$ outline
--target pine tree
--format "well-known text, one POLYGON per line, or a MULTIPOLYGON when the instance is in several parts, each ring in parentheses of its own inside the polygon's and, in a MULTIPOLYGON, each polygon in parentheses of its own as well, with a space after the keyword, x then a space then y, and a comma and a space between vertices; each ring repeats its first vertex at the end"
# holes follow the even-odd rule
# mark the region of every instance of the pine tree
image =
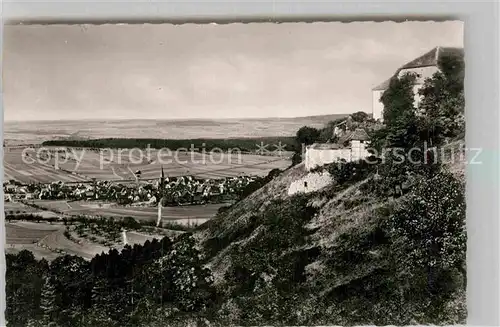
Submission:
POLYGON ((38 319, 31 319, 27 321, 26 327, 44 327, 46 326, 43 322, 38 319))
POLYGON ((385 124, 389 130, 397 130, 403 128, 410 119, 414 118, 415 113, 413 88, 416 76, 412 74, 407 74, 400 77, 395 76, 391 79, 389 87, 383 94, 380 101, 384 104, 384 110, 383 115, 385 124))
POLYGON ((56 303, 56 291, 54 285, 51 280, 50 276, 46 276, 44 279, 44 285, 42 289, 41 302, 40 307, 42 311, 43 315, 42 322, 43 320, 44 325, 47 325, 55 320, 57 312, 56 303))
POLYGON ((96 308, 103 311, 108 312, 107 307, 106 299, 108 298, 108 286, 106 280, 103 278, 97 278, 94 282, 91 293, 91 300, 92 306, 94 309, 96 308))

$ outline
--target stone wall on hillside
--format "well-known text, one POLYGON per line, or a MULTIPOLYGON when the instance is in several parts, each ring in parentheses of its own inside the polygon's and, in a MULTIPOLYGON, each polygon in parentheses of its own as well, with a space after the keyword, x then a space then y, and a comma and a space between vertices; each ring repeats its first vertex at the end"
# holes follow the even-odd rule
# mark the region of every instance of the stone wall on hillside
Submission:
POLYGON ((328 172, 324 172, 310 173, 306 175, 306 176, 291 183, 288 190, 288 195, 290 196, 299 193, 308 193, 312 192, 317 191, 329 185, 333 180, 332 176, 328 172))

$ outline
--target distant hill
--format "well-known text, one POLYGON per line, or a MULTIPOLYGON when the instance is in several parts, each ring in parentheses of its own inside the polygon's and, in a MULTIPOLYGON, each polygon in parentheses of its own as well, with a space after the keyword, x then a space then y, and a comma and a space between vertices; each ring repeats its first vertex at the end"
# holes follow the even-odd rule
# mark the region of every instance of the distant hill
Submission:
POLYGON ((119 139, 127 138, 148 139, 226 139, 294 136, 297 130, 305 125, 317 128, 321 128, 330 121, 347 116, 346 114, 285 118, 220 119, 157 120, 153 119, 129 120, 99 120, 71 121, 67 120, 51 121, 4 122, 4 138, 14 142, 18 140, 33 143, 51 140, 77 140, 114 138, 119 139))

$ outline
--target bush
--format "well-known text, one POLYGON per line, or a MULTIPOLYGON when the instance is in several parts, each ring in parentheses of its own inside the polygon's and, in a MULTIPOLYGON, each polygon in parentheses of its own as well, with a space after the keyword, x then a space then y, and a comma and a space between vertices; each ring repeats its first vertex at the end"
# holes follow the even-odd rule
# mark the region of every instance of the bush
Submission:
POLYGON ((352 114, 351 116, 353 121, 356 122, 363 122, 369 119, 370 117, 367 113, 362 111, 358 111, 358 112, 352 114))
POLYGON ((218 216, 222 215, 230 209, 231 209, 232 206, 224 206, 220 207, 217 211, 216 217, 217 216, 218 216))
POLYGON ((295 152, 292 157, 292 164, 291 162, 290 168, 297 165, 301 163, 303 159, 302 156, 303 155, 299 152, 295 152))
POLYGON ((420 180, 415 192, 411 193, 408 197, 393 215, 389 221, 394 236, 402 239, 407 248, 406 255, 411 258, 413 262, 426 266, 457 267, 461 269, 465 261, 466 240, 465 223, 465 184, 457 179, 450 173, 442 172, 430 180, 420 180))
POLYGON ((141 224, 138 221, 131 217, 124 217, 122 221, 123 228, 124 227, 130 229, 139 229, 141 228, 141 224))
POLYGON ((255 180, 244 187, 239 196, 239 201, 240 201, 247 197, 268 183, 283 172, 279 169, 275 168, 270 171, 267 176, 263 178, 259 177, 255 180))
MULTIPOLYGON (((191 228, 183 224, 171 222, 162 222, 161 224, 162 228, 179 231, 190 231, 191 229, 191 228)), ((152 222, 151 226, 156 226, 156 222, 152 222)))
POLYGON ((312 127, 304 126, 298 130, 296 135, 296 139, 299 145, 310 145, 316 142, 318 139, 320 135, 320 131, 317 129, 312 127))
POLYGON ((342 185, 355 183, 361 181, 365 179, 372 173, 376 171, 377 165, 370 163, 364 159, 359 161, 347 162, 343 162, 331 164, 327 166, 328 171, 332 176, 337 184, 342 185))
POLYGON ((343 201, 344 207, 347 210, 349 210, 358 206, 362 204, 368 200, 365 198, 356 198, 354 199, 347 199, 343 201))
POLYGON ((71 240, 72 238, 70 232, 67 230, 65 230, 63 234, 67 239, 71 240))

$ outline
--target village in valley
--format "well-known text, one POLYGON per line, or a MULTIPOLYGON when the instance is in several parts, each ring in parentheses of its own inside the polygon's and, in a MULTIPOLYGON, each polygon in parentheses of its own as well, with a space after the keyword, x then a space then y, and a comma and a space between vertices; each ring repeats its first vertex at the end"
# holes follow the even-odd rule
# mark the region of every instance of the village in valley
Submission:
MULTIPOLYGON (((24 248, 28 248, 41 258, 48 250, 40 242, 60 228, 70 230, 69 224, 78 224, 78 219, 119 219, 126 217, 136 221, 136 229, 142 232, 134 237, 126 237, 127 233, 134 233, 130 228, 118 227, 123 237, 116 243, 121 247, 127 244, 140 244, 159 235, 168 234, 170 230, 187 231, 203 223, 216 215, 220 208, 228 206, 242 198, 247 190, 264 178, 270 170, 286 168, 290 163, 289 157, 275 157, 255 155, 245 155, 245 164, 222 167, 213 165, 207 169, 207 165, 192 163, 190 168, 185 169, 186 165, 177 164, 165 165, 146 163, 127 166, 117 164, 108 168, 109 179, 101 177, 106 173, 94 166, 93 171, 87 170, 84 175, 78 170, 70 171, 70 167, 78 167, 70 160, 63 169, 57 169, 49 164, 34 163, 30 165, 20 160, 21 150, 4 148, 6 155, 6 179, 3 190, 7 225, 7 236, 8 252, 18 252, 24 248), (38 229, 39 224, 44 232, 38 232, 40 236, 34 239, 32 233, 38 229), (191 169, 199 176, 185 175, 182 172, 191 169), (145 230, 142 226, 155 226, 155 231, 145 230), (31 221, 31 224, 17 223, 24 221, 31 221), (50 227, 44 227, 48 223, 50 227)), ((96 251, 92 245, 91 235, 88 235, 86 245, 74 244, 80 252, 91 257, 96 251)), ((51 244, 50 248, 58 253, 74 253, 66 241, 59 244, 51 244)), ((83 167, 96 164, 91 155, 84 156, 78 166, 83 167)), ((61 153, 61 149, 55 147, 46 153, 61 153)), ((96 249, 108 251, 100 245, 96 249)), ((55 155, 51 159, 54 164, 55 155)), ((72 153, 67 149, 68 156, 72 153)))
MULTIPOLYGON (((114 201, 118 204, 126 205, 147 206, 157 206, 160 198, 160 185, 158 181, 152 182, 123 183, 104 180, 94 181, 90 183, 65 183, 61 181, 56 181, 49 184, 32 184, 24 185, 12 179, 4 185, 4 201, 9 202, 24 200, 55 200, 78 201, 114 201)), ((256 177, 252 176, 245 176, 220 179, 197 179, 190 176, 179 176, 165 179, 165 186, 162 205, 202 204, 207 203, 217 203, 234 200, 248 184, 254 181, 256 177)))

